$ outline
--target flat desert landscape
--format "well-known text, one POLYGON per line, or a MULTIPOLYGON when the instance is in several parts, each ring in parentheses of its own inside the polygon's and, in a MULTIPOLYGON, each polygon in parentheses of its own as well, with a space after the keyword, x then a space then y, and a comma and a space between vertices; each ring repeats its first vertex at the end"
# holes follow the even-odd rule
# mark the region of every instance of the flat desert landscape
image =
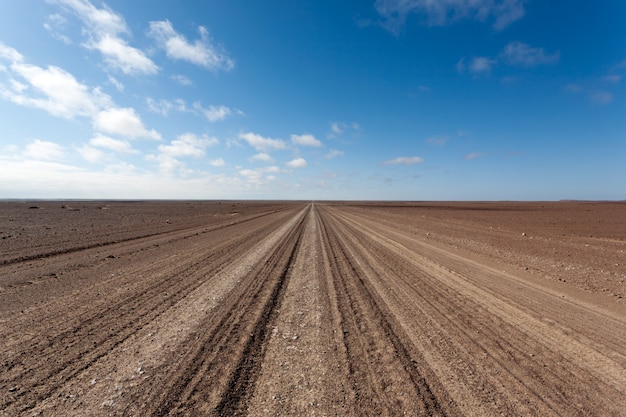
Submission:
POLYGON ((626 203, 580 202, 298 202, 0 201, 0 415, 5 416, 397 416, 625 416, 626 409, 626 203))

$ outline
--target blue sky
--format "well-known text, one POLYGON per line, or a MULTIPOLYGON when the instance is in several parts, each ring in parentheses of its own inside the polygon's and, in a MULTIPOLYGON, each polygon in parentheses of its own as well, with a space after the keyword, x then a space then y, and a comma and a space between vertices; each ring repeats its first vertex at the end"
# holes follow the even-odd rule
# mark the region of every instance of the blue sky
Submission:
POLYGON ((354 0, 340 1, 249 0, 175 1, 22 0, 2 3, 0 12, 0 198, 313 199, 498 200, 626 199, 626 2, 507 0, 354 0))

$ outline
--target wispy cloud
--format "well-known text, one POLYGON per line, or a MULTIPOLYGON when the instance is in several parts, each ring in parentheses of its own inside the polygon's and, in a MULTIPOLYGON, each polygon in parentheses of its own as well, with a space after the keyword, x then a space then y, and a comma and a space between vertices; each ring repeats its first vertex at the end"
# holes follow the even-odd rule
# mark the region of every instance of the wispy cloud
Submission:
POLYGON ((376 0, 375 9, 383 19, 381 25, 393 33, 398 33, 404 25, 409 14, 417 14, 422 16, 422 22, 432 26, 438 26, 450 24, 461 20, 492 21, 494 29, 500 30, 523 17, 525 13, 524 4, 526 0, 445 0, 441 1, 425 0, 376 0))
POLYGON ((329 149, 331 150, 325 155, 325 158, 330 159, 337 157, 343 156, 344 154, 344 152, 340 150, 333 149, 329 149))
POLYGON ((171 76, 171 80, 172 79, 181 85, 188 86, 192 85, 193 83, 189 78, 183 75, 179 74, 175 74, 171 76))
POLYGON ((473 153, 466 154, 464 157, 465 160, 471 160, 479 158, 485 155, 482 153, 477 152, 473 152, 473 153))
POLYGON ((449 136, 445 135, 442 135, 438 136, 434 136, 427 139, 427 142, 432 145, 442 147, 446 145, 450 138, 449 136))
POLYGON ((242 139, 258 151, 262 152, 266 152, 270 150, 281 150, 287 148, 287 144, 283 140, 279 139, 267 138, 255 133, 250 132, 246 132, 238 135, 239 138, 242 139))
POLYGON ((105 5, 101 8, 97 8, 89 0, 49 0, 60 5, 73 12, 82 22, 84 26, 83 31, 87 36, 87 41, 83 44, 86 48, 99 51, 103 56, 106 63, 111 67, 119 70, 126 74, 156 74, 160 68, 142 51, 129 45, 121 36, 130 33, 123 17, 105 5))
POLYGON ((330 131, 327 135, 327 138, 334 139, 342 136, 345 134, 354 134, 360 131, 361 128, 359 124, 355 122, 348 123, 344 122, 330 122, 330 131))
POLYGON ((193 105, 194 109, 198 111, 202 115, 209 121, 212 122, 220 121, 224 120, 228 117, 233 114, 244 114, 239 110, 234 110, 222 105, 218 106, 211 105, 207 108, 202 107, 201 103, 196 101, 193 105))
POLYGON ((388 160, 383 162, 384 165, 410 165, 419 164, 424 162, 424 159, 418 156, 413 156, 411 157, 398 157, 394 159, 388 160))
POLYGON ((605 91, 594 91, 590 92, 590 98, 593 104, 608 104, 612 102, 613 100, 613 94, 609 92, 605 91))
POLYGON ((552 54, 546 53, 543 48, 532 47, 527 44, 520 42, 512 42, 505 47, 500 56, 503 62, 508 65, 526 67, 534 67, 540 65, 547 65, 559 62, 560 54, 558 51, 552 54))
POLYGON ((186 39, 183 35, 175 31, 171 23, 167 20, 163 21, 156 21, 150 22, 150 27, 148 35, 154 38, 159 44, 161 48, 165 50, 168 57, 174 60, 182 60, 212 70, 224 70, 228 71, 234 67, 234 61, 211 41, 208 32, 204 27, 200 26, 198 30, 201 38, 191 42, 186 39))
POLYGON ((498 57, 492 57, 484 56, 468 59, 464 57, 459 60, 456 65, 457 72, 462 73, 468 72, 474 75, 488 75, 496 65, 501 64, 516 67, 530 68, 542 65, 549 65, 557 63, 560 58, 560 52, 548 53, 542 48, 531 47, 527 44, 520 42, 511 42, 504 47, 498 57))
POLYGON ((304 134, 302 135, 291 135, 291 142, 296 145, 302 146, 317 147, 321 147, 323 143, 310 134, 304 134))

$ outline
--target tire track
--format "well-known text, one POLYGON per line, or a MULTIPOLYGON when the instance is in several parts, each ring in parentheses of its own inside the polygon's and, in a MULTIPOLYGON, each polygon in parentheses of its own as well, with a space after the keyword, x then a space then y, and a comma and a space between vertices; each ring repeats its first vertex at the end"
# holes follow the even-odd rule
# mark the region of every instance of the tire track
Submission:
MULTIPOLYGON (((94 309, 87 305, 79 305, 68 327, 61 313, 59 327, 66 329, 52 335, 48 329, 46 338, 36 338, 27 344, 14 348, 18 354, 6 355, 0 367, 3 371, 0 380, 0 390, 4 393, 14 386, 19 388, 9 395, 0 397, 0 409, 25 411, 32 408, 41 401, 54 395, 61 386, 110 352, 148 323, 152 321, 232 261, 232 256, 245 251, 260 241, 279 224, 283 222, 284 214, 273 222, 261 221, 257 227, 242 235, 234 235, 212 247, 201 248, 186 264, 169 266, 158 263, 139 273, 144 278, 138 281, 148 287, 138 287, 129 295, 112 302, 103 303, 104 309, 94 309), (198 281, 205 271, 211 273, 198 281)), ((46 323, 50 328, 54 329, 54 323, 46 323)))
POLYGON ((295 222, 283 235, 277 245, 242 281, 219 305, 209 321, 200 325, 201 333, 194 335, 186 349, 178 354, 176 360, 181 366, 175 366, 157 379, 168 382, 160 385, 156 394, 141 398, 139 402, 146 405, 140 413, 153 416, 210 414, 221 415, 234 415, 245 414, 247 402, 253 392, 254 384, 264 354, 264 350, 271 324, 280 305, 289 276, 289 271, 299 245, 304 227, 304 221, 311 208, 307 209, 299 214, 295 222))
MULTIPOLYGON (((594 348, 580 343, 531 316, 518 310, 515 303, 506 298, 501 298, 467 282, 465 276, 475 273, 489 274, 488 270, 474 271, 475 266, 467 262, 461 267, 452 262, 461 272, 455 272, 440 263, 442 258, 426 258, 373 231, 361 221, 356 222, 336 213, 341 218, 347 233, 367 248, 372 260, 372 265, 376 270, 387 271, 385 285, 391 289, 388 294, 396 294, 390 304, 399 307, 412 305, 405 294, 411 294, 414 310, 395 314, 409 317, 426 316, 441 329, 440 338, 450 341, 428 350, 442 353, 451 359, 463 355, 460 349, 451 350, 449 346, 464 346, 466 365, 454 371, 467 387, 474 387, 466 395, 474 396, 483 402, 489 402, 481 392, 499 393, 500 400, 490 399, 491 403, 499 403, 499 408, 515 414, 558 415, 596 414, 592 410, 601 408, 604 415, 619 415, 620 405, 602 402, 601 398, 615 398, 618 404, 623 402, 624 378, 616 375, 620 367, 594 348), (466 374, 468 365, 471 369, 469 380, 466 374), (599 373, 594 367, 602 367, 599 373), (589 358, 581 361, 580 356, 589 358)), ((413 321, 413 326, 419 329, 419 323, 413 321)), ((546 305, 563 302, 554 300, 546 305)), ((493 282, 498 282, 497 276, 492 277, 493 282)))
POLYGON ((323 212, 320 217, 324 242, 330 253, 329 259, 338 301, 349 368, 349 375, 355 395, 356 415, 394 415, 398 413, 437 415, 455 415, 454 407, 441 389, 433 390, 432 384, 439 384, 432 372, 424 367, 424 361, 409 350, 407 337, 403 333, 400 327, 391 323, 392 317, 369 286, 364 272, 354 260, 354 254, 349 250, 339 225, 323 212))

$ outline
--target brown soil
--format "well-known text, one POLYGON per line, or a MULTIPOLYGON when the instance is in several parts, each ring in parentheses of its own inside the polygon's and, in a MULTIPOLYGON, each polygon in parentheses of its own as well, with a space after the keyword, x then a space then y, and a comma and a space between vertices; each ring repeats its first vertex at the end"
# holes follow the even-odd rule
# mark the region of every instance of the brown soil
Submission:
POLYGON ((324 416, 451 415, 624 416, 626 399, 626 203, 370 203, 203 202, 3 202, 0 211, 0 416, 172 415, 297 415, 324 416))

